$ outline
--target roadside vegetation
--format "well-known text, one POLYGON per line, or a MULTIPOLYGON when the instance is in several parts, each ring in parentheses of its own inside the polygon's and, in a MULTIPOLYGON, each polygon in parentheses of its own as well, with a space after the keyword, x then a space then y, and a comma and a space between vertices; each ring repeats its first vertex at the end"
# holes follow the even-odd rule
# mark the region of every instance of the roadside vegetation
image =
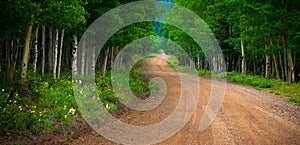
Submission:
MULTIPOLYGON (((300 106, 300 83, 291 83, 276 79, 268 79, 260 76, 254 75, 243 75, 242 73, 234 72, 228 72, 224 73, 216 74, 214 77, 218 79, 223 79, 226 77, 227 80, 241 84, 256 87, 259 89, 264 89, 268 88, 270 89, 270 93, 272 93, 276 95, 288 97, 289 100, 296 103, 300 106)), ((211 72, 207 70, 198 70, 198 75, 201 76, 210 76, 211 72)))
MULTIPOLYGON (((33 72, 29 72, 27 80, 30 84, 26 90, 15 89, 8 86, 5 82, 1 82, 0 89, 0 115, 0 122, 1 136, 20 135, 24 135, 44 133, 49 133, 55 131, 61 131, 68 135, 72 130, 73 121, 76 119, 83 120, 75 100, 73 92, 71 74, 67 73, 63 74, 61 78, 57 79, 52 79, 51 77, 45 76, 43 78, 35 76, 33 72)), ((115 112, 122 107, 117 98, 111 85, 111 78, 109 70, 104 77, 98 73, 97 74, 96 82, 98 90, 99 97, 106 107, 109 112, 115 112)), ((144 77, 142 70, 145 60, 142 60, 135 65, 131 71, 130 76, 130 89, 138 96, 142 97, 150 93, 148 88, 149 80, 144 77)), ((82 95, 88 96, 89 92, 87 88, 86 91, 82 92, 82 95)), ((15 85, 20 85, 18 81, 15 85)))

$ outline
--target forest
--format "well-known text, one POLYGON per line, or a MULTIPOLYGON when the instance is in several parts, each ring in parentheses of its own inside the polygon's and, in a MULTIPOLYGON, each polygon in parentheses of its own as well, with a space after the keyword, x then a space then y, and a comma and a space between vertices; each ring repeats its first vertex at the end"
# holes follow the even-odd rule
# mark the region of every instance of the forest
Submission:
MULTIPOLYGON (((86 53, 79 53, 77 49, 82 36, 86 30, 96 19, 110 10, 121 5, 136 1, 137 0, 6 0, 0 2, 1 11, 0 32, 0 89, 0 138, 7 139, 14 135, 22 135, 48 133, 59 130, 71 136, 73 120, 81 117, 74 99, 72 87, 72 72, 84 77, 93 72, 97 74, 98 94, 111 113, 123 108, 111 88, 111 68, 117 55, 129 43, 139 38, 150 36, 157 36, 173 41, 184 49, 193 62, 200 76, 210 74, 210 67, 202 48, 195 43, 193 39, 182 30, 168 24, 158 23, 162 30, 155 30, 154 22, 141 22, 132 24, 121 29, 107 41, 96 61, 90 61, 84 56, 89 54, 94 57, 94 52, 79 50, 86 53)), ((171 2, 189 9, 199 16, 209 27, 214 34, 222 50, 224 57, 227 79, 243 84, 265 88, 270 88, 275 95, 287 96, 292 101, 300 104, 299 80, 300 74, 300 0, 186 0, 171 0, 171 2)), ((144 64, 144 60, 135 66, 136 71, 132 71, 131 86, 134 92, 142 94, 148 87, 147 79, 143 76, 140 65, 144 64)), ((187 63, 179 57, 176 58, 179 66, 187 63)), ((163 50, 167 55, 173 50, 163 50)), ((220 79, 225 75, 219 74, 220 79)), ((91 39, 85 43, 92 43, 91 39)))

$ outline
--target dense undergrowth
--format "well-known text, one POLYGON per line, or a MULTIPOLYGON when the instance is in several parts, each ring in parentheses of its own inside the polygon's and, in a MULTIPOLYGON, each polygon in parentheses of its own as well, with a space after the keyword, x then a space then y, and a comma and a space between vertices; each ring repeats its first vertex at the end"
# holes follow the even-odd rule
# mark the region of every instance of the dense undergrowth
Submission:
MULTIPOLYGON (((25 89, 21 89, 21 83, 17 82, 15 88, 9 87, 3 80, 0 84, 0 130, 1 128, 0 136, 23 135, 46 133, 51 132, 55 130, 62 131, 68 134, 71 130, 74 119, 83 119, 78 109, 73 92, 71 73, 64 74, 60 79, 53 79, 48 76, 38 77, 29 71, 28 76, 27 85, 25 89)), ((111 112, 115 112, 120 106, 111 84, 110 72, 107 72, 104 77, 98 73, 96 76, 97 92, 99 97, 110 113, 111 112)), ((143 62, 132 69, 130 77, 130 86, 132 91, 137 94, 144 94, 149 92, 147 80, 143 79, 142 68, 144 62, 143 62)), ((89 95, 88 86, 83 86, 87 88, 86 91, 82 92, 84 96, 89 95)))
MULTIPOLYGON (((235 82, 240 84, 247 85, 248 85, 259 88, 259 89, 270 88, 270 92, 276 95, 278 95, 288 97, 289 100, 296 103, 300 106, 300 83, 292 83, 286 82, 276 79, 267 79, 260 76, 252 75, 244 75, 240 73, 234 72, 228 72, 224 73, 217 74, 214 76, 218 79, 222 79, 226 77, 228 79, 227 80, 235 82)), ((211 71, 202 70, 198 70, 198 75, 201 76, 206 76, 211 75, 211 71)))
MULTIPOLYGON (((31 133, 35 134, 43 132, 45 133, 50 132, 56 129, 62 130, 64 128, 59 128, 65 125, 69 126, 72 122, 72 118, 77 115, 76 104, 73 95, 71 78, 66 75, 62 78, 53 80, 46 77, 42 79, 43 78, 36 77, 31 73, 28 78, 27 86, 24 90, 16 87, 16 89, 9 87, 3 82, 1 83, 0 102, 0 121, 1 135, 11 135, 16 133, 22 135, 27 135, 31 133)), ((21 84, 17 84, 18 87, 21 84)))

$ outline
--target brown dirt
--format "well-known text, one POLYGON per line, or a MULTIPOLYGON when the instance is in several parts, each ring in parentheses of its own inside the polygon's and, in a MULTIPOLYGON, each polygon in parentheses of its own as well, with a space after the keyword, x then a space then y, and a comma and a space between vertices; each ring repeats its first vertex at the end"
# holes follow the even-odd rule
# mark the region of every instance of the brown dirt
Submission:
MULTIPOLYGON (((185 144, 247 144, 300 144, 300 107, 290 102, 285 98, 279 97, 266 92, 259 91, 251 87, 243 86, 232 83, 227 83, 224 100, 221 108, 217 116, 211 125, 205 130, 201 132, 198 129, 204 111, 204 107, 207 103, 211 92, 211 80, 207 78, 199 78, 200 82, 200 96, 196 111, 189 122, 178 132, 170 138, 158 144, 160 145, 185 144)), ((150 111, 142 113, 135 111, 129 111, 121 115, 119 119, 126 123, 134 125, 146 125, 156 123, 167 117, 175 108, 179 100, 180 90, 180 82, 177 74, 174 69, 170 68, 164 60, 156 58, 148 58, 144 70, 145 74, 151 76, 158 76, 164 79, 168 88, 167 94, 165 100, 156 108, 150 111), (127 119, 130 117, 135 119, 127 119)), ((73 132, 71 140, 62 139, 62 134, 56 133, 46 140, 42 140, 47 134, 25 142, 27 144, 106 144, 116 144, 102 137, 97 136, 97 133, 90 128, 86 123, 78 123, 73 132)))

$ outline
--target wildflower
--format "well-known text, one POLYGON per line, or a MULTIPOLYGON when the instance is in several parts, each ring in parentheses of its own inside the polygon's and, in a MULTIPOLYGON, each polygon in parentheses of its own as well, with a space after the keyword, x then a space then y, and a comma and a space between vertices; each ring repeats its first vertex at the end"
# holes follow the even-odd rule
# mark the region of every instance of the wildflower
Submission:
POLYGON ((35 110, 31 110, 30 113, 35 113, 35 110))
POLYGON ((69 112, 67 113, 73 115, 74 115, 76 110, 74 108, 70 108, 69 112))
POLYGON ((15 103, 16 103, 15 99, 14 102, 15 103))
POLYGON ((67 114, 63 117, 67 118, 67 115, 69 114, 67 114))
POLYGON ((18 110, 22 110, 22 106, 17 107, 20 109, 18 110))
POLYGON ((110 109, 110 107, 107 103, 106 105, 106 109, 110 109))
POLYGON ((4 92, 4 89, 2 89, 2 92, 4 92))
POLYGON ((53 118, 53 116, 49 116, 49 120, 52 120, 53 118))

